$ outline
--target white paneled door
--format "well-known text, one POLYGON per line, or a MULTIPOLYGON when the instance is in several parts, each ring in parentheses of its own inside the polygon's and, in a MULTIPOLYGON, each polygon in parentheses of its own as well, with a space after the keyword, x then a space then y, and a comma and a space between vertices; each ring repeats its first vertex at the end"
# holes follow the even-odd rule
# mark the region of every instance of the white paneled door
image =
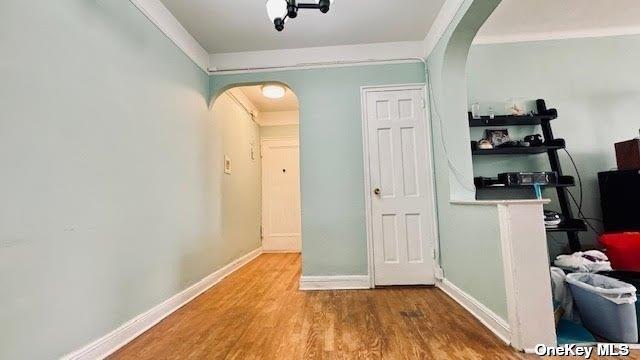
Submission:
POLYGON ((434 216, 431 173, 429 169, 430 160, 426 124, 426 114, 423 86, 405 88, 369 89, 363 91, 365 111, 366 148, 368 148, 368 155, 370 194, 370 235, 373 244, 374 272, 375 285, 407 285, 434 284, 434 262, 433 258, 434 240, 434 216))
POLYGON ((299 165, 299 149, 298 140, 262 140, 262 150, 263 206, 262 220, 263 226, 263 251, 301 252, 301 219, 299 165))

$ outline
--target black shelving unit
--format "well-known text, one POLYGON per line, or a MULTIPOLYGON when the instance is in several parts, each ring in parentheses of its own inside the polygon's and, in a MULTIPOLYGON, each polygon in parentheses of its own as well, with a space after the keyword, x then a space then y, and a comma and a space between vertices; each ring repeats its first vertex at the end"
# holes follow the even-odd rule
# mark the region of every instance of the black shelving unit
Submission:
POLYGON ((533 147, 511 147, 491 149, 472 149, 472 154, 475 155, 521 155, 540 154, 548 152, 550 150, 556 150, 563 149, 565 146, 535 146, 533 147))
POLYGON ((497 115, 492 118, 488 116, 482 116, 478 119, 473 118, 471 114, 469 114, 469 127, 476 127, 499 126, 537 125, 540 125, 544 122, 553 120, 557 118, 557 113, 555 109, 551 109, 549 114, 524 115, 520 116, 510 115, 497 115))
MULTIPOLYGON (((486 189, 490 188, 494 188, 498 189, 507 187, 497 178, 475 178, 474 181, 476 187, 486 189)), ((575 186, 575 179, 571 176, 565 176, 563 175, 558 178, 557 182, 549 183, 542 187, 571 187, 575 186)), ((512 185, 508 188, 531 188, 531 185, 512 185)))
MULTIPOLYGON (((564 140, 554 138, 551 126, 551 121, 557 119, 558 115, 556 109, 547 109, 544 99, 536 100, 537 114, 520 116, 510 115, 495 116, 491 118, 483 115, 480 119, 474 119, 469 112, 469 127, 495 127, 529 125, 540 125, 546 145, 533 147, 512 147, 481 150, 482 149, 472 149, 472 155, 526 155, 548 153, 551 170, 558 173, 558 182, 547 186, 556 188, 559 204, 565 220, 558 227, 546 228, 546 232, 566 232, 571 251, 579 251, 581 247, 578 233, 587 230, 584 220, 574 218, 573 212, 569 202, 567 188, 576 185, 573 177, 563 175, 557 151, 565 148, 564 140)), ((490 189, 498 191, 502 189, 513 189, 519 187, 509 187, 503 186, 495 179, 476 179, 476 187, 480 189, 490 189)))

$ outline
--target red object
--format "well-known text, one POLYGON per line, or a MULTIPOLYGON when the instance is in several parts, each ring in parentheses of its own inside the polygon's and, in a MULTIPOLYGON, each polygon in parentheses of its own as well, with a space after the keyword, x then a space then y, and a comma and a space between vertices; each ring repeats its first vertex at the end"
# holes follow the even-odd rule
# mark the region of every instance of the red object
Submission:
POLYGON ((606 253, 611 263, 614 270, 640 271, 640 232, 626 232, 624 233, 614 233, 601 235, 599 240, 602 245, 607 249, 606 253))
POLYGON ((633 139, 625 142, 615 143, 616 156, 618 168, 620 170, 633 170, 640 169, 640 139, 633 139))

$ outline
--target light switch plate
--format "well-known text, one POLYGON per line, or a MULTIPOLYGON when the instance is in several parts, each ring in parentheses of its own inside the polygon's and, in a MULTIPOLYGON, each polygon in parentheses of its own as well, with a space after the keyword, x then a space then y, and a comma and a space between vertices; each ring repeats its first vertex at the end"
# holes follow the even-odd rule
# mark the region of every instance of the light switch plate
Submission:
POLYGON ((224 157, 224 173, 227 174, 231 174, 232 172, 231 161, 228 155, 225 154, 224 157))

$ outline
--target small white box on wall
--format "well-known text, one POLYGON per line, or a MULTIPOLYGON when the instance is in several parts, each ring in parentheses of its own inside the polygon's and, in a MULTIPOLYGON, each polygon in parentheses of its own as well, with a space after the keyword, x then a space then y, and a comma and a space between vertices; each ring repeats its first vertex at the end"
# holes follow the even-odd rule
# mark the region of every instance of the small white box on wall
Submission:
POLYGON ((232 172, 231 164, 231 160, 228 155, 225 154, 224 157, 224 173, 227 174, 231 174, 232 172))

